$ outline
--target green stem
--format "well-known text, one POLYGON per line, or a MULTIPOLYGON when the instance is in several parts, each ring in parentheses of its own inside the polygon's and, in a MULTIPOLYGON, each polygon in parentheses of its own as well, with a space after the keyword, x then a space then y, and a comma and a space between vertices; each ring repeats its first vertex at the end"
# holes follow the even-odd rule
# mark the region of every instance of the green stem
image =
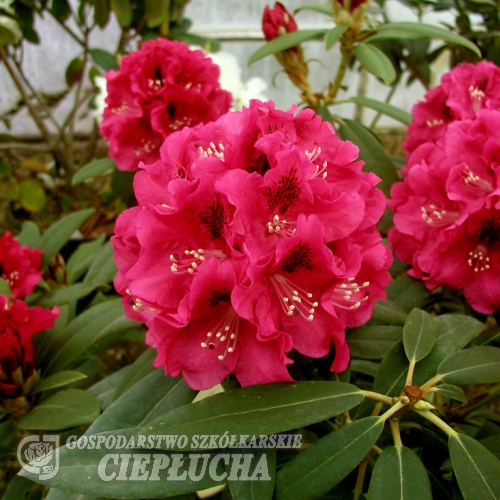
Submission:
POLYGON ((410 385, 412 384, 413 376, 416 364, 416 362, 415 360, 411 360, 409 366, 406 379, 405 385, 410 385))
POLYGON ((452 437, 456 436, 458 433, 447 424, 441 419, 430 411, 418 411, 417 409, 418 414, 419 414, 431 422, 439 428, 449 436, 452 437))
MULTIPOLYGON (((68 26, 55 15, 52 10, 48 9, 46 10, 61 27, 69 35, 76 41, 79 45, 84 46, 84 41, 81 40, 68 26)), ((77 17, 73 11, 72 15, 76 21, 78 19, 78 15, 77 17)), ((41 12, 40 10, 39 13, 41 12)), ((78 20, 77 23, 78 25, 78 20)))
POLYGON ((437 384, 441 381, 441 377, 438 375, 436 375, 421 386, 421 389, 427 389, 437 384))
MULTIPOLYGON (((391 100, 398 86, 400 78, 398 77, 394 83, 392 85, 389 93, 384 101, 386 103, 390 103, 391 100)), ((376 124, 382 115, 382 113, 378 111, 372 122, 370 126, 371 129, 375 128, 376 124)))
POLYGON ((341 61, 339 66, 334 80, 332 84, 330 84, 329 90, 325 100, 324 104, 327 105, 334 101, 342 85, 342 83, 351 60, 354 54, 354 45, 346 36, 349 32, 348 30, 345 35, 341 38, 340 42, 341 46, 341 61))
POLYGON ((401 448, 403 445, 401 438, 398 420, 395 418, 391 418, 389 421, 392 434, 393 438, 394 444, 397 448, 401 448))
POLYGON ((365 477, 368 464, 368 460, 366 458, 359 463, 358 472, 355 488, 353 494, 353 500, 359 500, 362 495, 363 495, 362 491, 365 477))
POLYGON ((369 391, 363 390, 365 391, 361 391, 364 397, 387 404, 387 405, 392 406, 393 404, 393 399, 387 396, 385 396, 375 392, 369 391))
POLYGON ((400 401, 399 401, 390 408, 382 415, 380 417, 384 422, 388 419, 398 411, 405 407, 406 405, 400 401))

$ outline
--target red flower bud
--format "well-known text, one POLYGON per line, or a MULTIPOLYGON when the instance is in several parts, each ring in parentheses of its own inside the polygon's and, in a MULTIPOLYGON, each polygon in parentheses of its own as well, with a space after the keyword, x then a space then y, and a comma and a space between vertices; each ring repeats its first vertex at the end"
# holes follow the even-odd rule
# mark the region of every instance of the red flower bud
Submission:
POLYGON ((265 7, 262 20, 262 27, 266 42, 285 34, 297 31, 298 27, 291 13, 288 12, 284 5, 277 1, 273 9, 268 6, 265 7))

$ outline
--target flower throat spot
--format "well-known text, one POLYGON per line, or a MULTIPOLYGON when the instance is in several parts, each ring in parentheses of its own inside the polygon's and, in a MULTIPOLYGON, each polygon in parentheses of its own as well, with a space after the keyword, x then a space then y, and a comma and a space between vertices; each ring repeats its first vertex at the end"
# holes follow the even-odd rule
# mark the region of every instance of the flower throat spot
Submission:
POLYGON ((313 257, 312 252, 309 245, 305 244, 301 242, 295 245, 289 253, 286 258, 284 258, 280 267, 280 270, 285 272, 289 274, 299 271, 303 269, 312 270, 312 263, 313 257))
POLYGON ((300 198, 301 190, 296 177, 296 169, 292 167, 288 175, 284 176, 271 187, 267 189, 266 195, 268 208, 271 212, 277 212, 282 215, 299 202, 300 198))
POLYGON ((224 233, 224 229, 227 223, 227 218, 225 208, 222 202, 221 195, 217 192, 213 199, 204 206, 204 210, 199 213, 200 222, 204 225, 214 240, 222 239, 224 233))

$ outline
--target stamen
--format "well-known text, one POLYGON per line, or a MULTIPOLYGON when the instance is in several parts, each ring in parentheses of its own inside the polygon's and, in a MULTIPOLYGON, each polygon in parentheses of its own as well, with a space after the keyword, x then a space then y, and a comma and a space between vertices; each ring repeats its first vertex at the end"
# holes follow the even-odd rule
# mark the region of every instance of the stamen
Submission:
POLYGON ((217 324, 212 330, 207 332, 206 340, 200 343, 202 348, 207 348, 211 350, 215 350, 220 345, 225 343, 223 354, 218 354, 217 359, 222 362, 228 354, 233 353, 236 349, 240 319, 232 307, 230 307, 226 314, 217 324))
POLYGON ((144 153, 150 153, 154 151, 158 148, 160 144, 159 141, 154 141, 150 140, 142 139, 140 143, 140 147, 139 148, 135 148, 133 149, 135 156, 139 156, 144 153))
POLYGON ((305 150, 305 153, 308 157, 311 162, 313 162, 318 158, 322 151, 321 147, 320 147, 317 145, 315 145, 314 149, 310 152, 307 150, 305 150))
POLYGON ((12 287, 13 286, 15 282, 19 280, 19 275, 18 271, 14 270, 15 271, 12 271, 8 274, 2 274, 1 277, 6 280, 10 287, 11 286, 12 287))
POLYGON ((158 311, 154 308, 147 306, 145 306, 140 298, 136 298, 134 299, 130 299, 129 301, 129 305, 131 305, 133 310, 136 312, 143 312, 141 313, 148 312, 154 312, 158 311))
POLYGON ((480 89, 471 85, 469 88, 469 93, 471 98, 473 111, 476 112, 480 109, 482 108, 482 101, 485 97, 485 93, 480 89))
POLYGON ((422 219, 429 225, 439 227, 447 226, 453 224, 457 220, 459 216, 458 212, 443 210, 445 209, 439 209, 436 205, 432 204, 427 208, 423 206, 421 207, 422 215, 422 219))
POLYGON ((267 223, 266 226, 268 228, 268 232, 272 234, 276 234, 280 236, 285 237, 293 236, 296 232, 296 228, 291 229, 291 225, 296 225, 296 222, 288 222, 285 219, 281 220, 278 214, 273 217, 273 220, 267 223))
POLYGON ((360 284, 354 281, 354 276, 341 282, 336 285, 332 294, 332 301, 333 305, 342 309, 351 310, 358 309, 363 302, 369 299, 370 291, 366 289, 370 286, 370 282, 364 282, 360 284))
POLYGON ((430 128, 441 125, 445 122, 441 119, 427 119, 426 121, 426 125, 430 128))
POLYGON ((494 192, 493 186, 487 181, 475 174, 471 170, 467 164, 461 172, 461 177, 464 181, 464 183, 471 187, 480 189, 488 193, 494 192))
POLYGON ((487 254, 487 250, 485 246, 479 243, 473 251, 469 252, 469 257, 466 263, 471 267, 472 267, 475 273, 484 271, 490 269, 490 259, 487 254))
POLYGON ((205 149, 198 143, 194 145, 199 149, 200 158, 205 158, 214 157, 222 161, 225 161, 224 152, 224 146, 221 142, 217 145, 213 142, 209 142, 209 148, 205 149))
POLYGON ((172 273, 180 274, 185 273, 194 274, 198 268, 206 259, 208 257, 214 256, 223 260, 228 257, 222 250, 210 250, 198 249, 196 250, 185 250, 182 256, 176 253, 170 255, 170 259, 172 263, 171 268, 172 273))
POLYGON ((321 167, 318 165, 315 166, 316 168, 315 172, 310 176, 310 180, 321 176, 324 180, 326 178, 328 174, 327 169, 328 164, 327 161, 324 161, 321 167))
POLYGON ((161 80, 157 79, 150 78, 149 80, 148 78, 148 86, 153 92, 157 92, 161 89, 163 85, 161 80))
POLYGON ((313 321, 315 310, 318 306, 318 302, 312 300, 313 294, 302 289, 280 274, 276 273, 271 278, 271 283, 276 291, 282 307, 286 315, 291 316, 301 316, 308 321, 313 321))

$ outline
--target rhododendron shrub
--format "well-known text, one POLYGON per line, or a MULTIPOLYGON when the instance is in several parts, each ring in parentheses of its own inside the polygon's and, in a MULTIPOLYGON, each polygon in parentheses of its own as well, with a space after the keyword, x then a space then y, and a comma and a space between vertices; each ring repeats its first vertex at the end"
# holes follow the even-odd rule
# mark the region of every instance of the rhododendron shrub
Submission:
POLYGON ((500 112, 496 108, 500 94, 497 89, 500 69, 490 63, 480 63, 476 66, 469 64, 456 68, 443 78, 443 85, 429 92, 431 99, 414 107, 415 125, 410 127, 407 145, 421 144, 409 155, 404 180, 392 187, 390 206, 394 213, 394 226, 389 233, 389 240, 399 258, 413 266, 409 272, 411 276, 424 280, 428 288, 432 290, 441 285, 457 290, 463 289, 466 298, 474 309, 482 313, 492 313, 500 307, 500 181, 500 112), (438 116, 444 102, 451 121, 438 124, 431 123, 425 128, 422 121, 423 109, 429 116, 438 116), (433 115, 430 104, 436 95, 441 95, 433 115), (429 129, 437 134, 429 136, 429 129))
POLYGON ((232 99, 230 93, 221 89, 219 82, 219 68, 200 50, 190 50, 189 45, 179 42, 160 38, 144 42, 140 49, 122 57, 118 71, 111 70, 106 74, 107 82, 107 106, 104 110, 100 131, 109 143, 109 155, 113 157, 119 169, 131 171, 136 170, 140 161, 151 162, 159 160, 159 149, 165 138, 172 133, 185 127, 215 120, 230 109, 232 99))
POLYGON ((345 328, 362 324, 369 319, 375 300, 383 298, 392 256, 374 227, 387 205, 375 175, 363 172, 356 145, 339 139, 331 126, 309 109, 298 112, 296 106, 287 112, 276 110, 273 102, 252 101, 249 108, 226 114, 213 123, 185 129, 168 137, 160 149, 161 160, 150 164, 142 163, 133 185, 139 205, 124 212, 118 219, 113 239, 118 275, 114 284, 124 298, 127 315, 148 325, 147 343, 159 351, 154 364, 174 376, 181 373, 192 388, 206 390, 233 372, 242 385, 292 380, 287 369, 295 350, 312 358, 328 355, 333 343, 335 355, 331 370, 344 371, 349 363, 349 351, 345 341, 345 328))

